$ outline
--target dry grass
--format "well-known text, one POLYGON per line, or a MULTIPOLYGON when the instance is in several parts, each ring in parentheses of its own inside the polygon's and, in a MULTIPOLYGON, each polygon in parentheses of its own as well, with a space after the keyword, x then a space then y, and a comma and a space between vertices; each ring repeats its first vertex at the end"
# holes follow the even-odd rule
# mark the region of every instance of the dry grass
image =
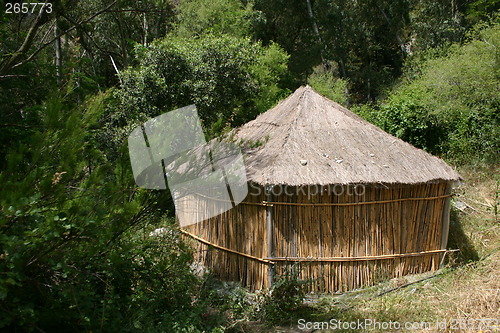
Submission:
MULTIPOLYGON (((468 319, 485 318, 495 318, 500 321, 500 222, 494 206, 499 204, 497 194, 499 190, 500 177, 498 167, 485 170, 464 169, 462 173, 467 181, 458 189, 456 199, 466 203, 467 207, 458 216, 463 227, 464 233, 468 235, 478 254, 481 259, 477 262, 473 262, 459 268, 435 286, 435 295, 443 301, 433 305, 442 318, 464 318, 468 319)), ((500 327, 496 330, 500 331, 500 327)))
POLYGON ((434 305, 438 315, 443 318, 462 318, 466 319, 493 318, 500 319, 500 281, 499 277, 500 267, 500 256, 498 252, 496 254, 475 265, 471 265, 467 267, 460 269, 449 277, 449 279, 437 284, 433 287, 435 298, 442 300, 434 305))
POLYGON ((461 172, 466 180, 460 187, 456 189, 455 201, 463 202, 462 209, 456 209, 459 211, 458 215, 464 230, 476 248, 480 256, 484 256, 498 248, 500 244, 500 211, 495 214, 495 206, 500 210, 499 206, 500 184, 500 167, 494 167, 486 169, 463 168, 461 172))

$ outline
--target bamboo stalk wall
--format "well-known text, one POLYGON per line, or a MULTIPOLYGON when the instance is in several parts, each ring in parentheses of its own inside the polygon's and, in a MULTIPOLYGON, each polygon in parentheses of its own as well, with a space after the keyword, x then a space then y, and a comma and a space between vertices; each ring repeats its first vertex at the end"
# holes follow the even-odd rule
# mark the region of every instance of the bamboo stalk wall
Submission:
MULTIPOLYGON (((310 281, 308 290, 316 292, 339 292, 373 284, 384 279, 438 269, 442 253, 434 252, 423 255, 417 253, 441 249, 442 229, 447 186, 446 182, 429 184, 384 186, 380 185, 364 185, 364 191, 355 191, 353 186, 337 187, 335 191, 329 190, 314 195, 314 190, 287 187, 287 192, 298 195, 286 195, 276 187, 272 191, 283 195, 273 195, 273 205, 265 205, 266 197, 263 187, 251 186, 251 191, 244 202, 233 209, 218 216, 184 228, 188 232, 216 246, 193 240, 198 259, 222 279, 240 281, 244 285, 256 290, 268 286, 268 263, 241 255, 245 254, 273 261, 276 274, 282 274, 288 266, 298 262, 301 269, 301 278, 310 281), (268 253, 266 222, 266 211, 272 208, 272 259, 268 253), (393 258, 386 255, 415 254, 393 258), (216 247, 233 250, 242 254, 232 253, 216 247), (398 200, 409 198, 428 198, 420 200, 398 200), (344 261, 339 261, 339 257, 349 257, 344 261), (369 259, 375 256, 383 256, 376 259, 369 259)), ((197 212, 206 204, 207 200, 191 201, 185 203, 193 206, 185 212, 197 212)))

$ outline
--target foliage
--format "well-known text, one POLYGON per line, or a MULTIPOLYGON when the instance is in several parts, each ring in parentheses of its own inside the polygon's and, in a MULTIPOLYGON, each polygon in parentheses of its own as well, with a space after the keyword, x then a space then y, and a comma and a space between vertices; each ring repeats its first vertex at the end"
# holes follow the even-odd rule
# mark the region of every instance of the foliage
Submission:
POLYGON ((500 10, 500 1, 496 0, 477 0, 470 3, 466 12, 466 16, 469 21, 473 23, 478 23, 482 20, 487 20, 489 16, 493 15, 500 10))
MULTIPOLYGON (((175 18, 173 2, 165 0, 144 1, 118 0, 115 5, 85 24, 78 25, 73 33, 76 46, 65 53, 72 53, 79 58, 77 65, 78 71, 93 80, 103 89, 118 84, 113 61, 118 70, 124 69, 134 64, 133 50, 136 43, 147 45, 154 40, 165 36, 172 27, 175 18)), ((75 22, 81 21, 93 14, 108 7, 112 2, 103 0, 94 0, 90 1, 75 1, 74 6, 67 4, 64 8, 64 19, 59 19, 60 30, 69 28, 75 22)))
POLYGON ((292 317, 303 315, 307 312, 307 308, 303 304, 305 296, 305 284, 309 282, 299 278, 300 271, 296 265, 287 268, 281 275, 275 276, 276 280, 270 289, 258 290, 252 293, 246 289, 241 287, 238 282, 227 282, 218 280, 208 273, 204 278, 203 287, 199 299, 208 304, 212 311, 217 312, 220 317, 219 323, 221 327, 230 328, 237 328, 236 331, 247 331, 246 327, 248 322, 258 320, 267 325, 282 324, 292 319, 292 317))
POLYGON ((463 14, 466 10, 466 1, 458 2, 459 1, 435 0, 420 0, 416 1, 410 1, 411 5, 411 24, 412 28, 411 39, 411 52, 418 52, 433 48, 442 47, 443 44, 450 44, 454 42, 460 42, 464 36, 466 29, 463 14))
MULTIPOLYGON (((187 104, 196 104, 209 137, 253 119, 301 84, 308 82, 323 95, 345 104, 370 102, 354 107, 363 117, 409 142, 431 152, 463 164, 485 162, 499 164, 499 33, 497 0, 450 1, 408 0, 393 1, 209 0, 85 1, 64 0, 53 2, 54 12, 37 15, 0 13, 0 178, 0 329, 7 331, 124 331, 219 332, 232 329, 238 320, 282 321, 299 311, 303 298, 302 282, 295 271, 278 278, 270 293, 252 298, 241 288, 226 289, 215 284, 201 283, 190 271, 191 251, 182 241, 172 221, 173 205, 167 192, 143 191, 134 186, 124 138, 139 122, 187 104), (162 225, 167 230, 160 235, 150 235, 150 231, 162 225)), ((481 237, 481 244, 494 243, 496 230, 488 219, 475 219, 473 230, 460 229, 461 213, 453 215, 451 244, 463 248, 464 261, 478 257, 465 234, 481 237)), ((498 190, 490 195, 492 212, 498 211, 498 190)), ((377 309, 376 316, 389 318, 377 309)))
POLYGON ((407 1, 365 1, 361 2, 343 1, 319 1, 317 9, 318 23, 325 27, 325 31, 322 37, 326 45, 334 45, 325 50, 325 57, 338 66, 338 76, 350 82, 351 102, 361 103, 374 101, 378 96, 383 88, 387 86, 400 74, 405 53, 403 49, 406 37, 403 30, 410 24, 409 14, 410 10, 407 1))
POLYGON ((300 267, 293 265, 285 269, 283 274, 275 276, 275 280, 268 294, 265 295, 261 307, 260 314, 265 321, 272 323, 281 323, 289 318, 292 312, 299 310, 303 303, 305 296, 305 286, 309 281, 300 279, 300 267))
POLYGON ((308 82, 315 91, 336 102, 340 104, 346 105, 346 94, 347 84, 346 80, 341 79, 334 76, 332 72, 325 71, 319 66, 314 69, 313 74, 308 78, 308 82))
POLYGON ((217 0, 213 1, 197 0, 189 0, 180 2, 177 8, 177 22, 175 26, 175 34, 182 37, 191 37, 203 35, 209 33, 217 35, 223 35, 225 34, 238 37, 250 36, 252 28, 252 21, 258 20, 259 13, 252 8, 252 2, 247 2, 246 7, 240 0, 217 0))
POLYGON ((391 93, 386 102, 377 109, 361 108, 361 113, 387 131, 417 146, 425 149, 435 154, 439 154, 462 163, 468 163, 472 161, 494 163, 498 161, 500 142, 500 120, 498 110, 500 103, 499 96, 499 61, 497 47, 500 43, 500 24, 494 23, 490 26, 481 26, 476 29, 467 43, 454 45, 447 55, 427 60, 421 65, 420 74, 391 93))
POLYGON ((0 167, 4 167, 6 151, 20 142, 26 143, 33 133, 40 129, 40 105, 55 91, 60 91, 70 97, 72 102, 83 103, 87 94, 95 94, 104 90, 118 82, 112 60, 119 70, 131 64, 133 47, 138 42, 146 44, 153 39, 164 36, 173 18, 172 3, 168 1, 140 1, 120 0, 112 2, 99 0, 85 1, 64 0, 53 2, 53 11, 49 13, 29 13, 7 14, 4 10, 0 12, 0 87, 0 102, 2 109, 0 116, 0 167), (62 65, 57 70, 54 62, 58 50, 62 65), (62 36, 59 51, 54 42, 58 39, 53 36, 58 33, 62 36))
POLYGON ((140 64, 138 68, 130 69, 122 73, 123 89, 115 91, 120 100, 115 108, 109 108, 109 116, 112 121, 107 124, 107 130, 111 132, 137 122, 186 105, 195 104, 202 121, 212 134, 219 133, 226 127, 242 124, 268 108, 280 98, 283 91, 279 86, 279 79, 286 71, 286 54, 276 45, 271 45, 265 48, 251 42, 245 38, 207 35, 199 38, 184 38, 170 37, 156 41, 148 47, 137 46, 137 54, 140 64))
POLYGON ((413 145, 438 155, 441 151, 441 145, 445 139, 445 131, 442 124, 438 123, 436 116, 420 104, 417 97, 414 96, 413 92, 409 92, 402 96, 395 96, 390 98, 385 105, 383 105, 377 113, 380 126, 386 131, 413 145))
POLYGON ((299 84, 304 83, 306 78, 306 74, 311 67, 316 65, 321 61, 320 52, 321 47, 318 43, 317 37, 314 34, 307 12, 307 2, 302 0, 280 0, 274 1, 256 0, 254 8, 262 13, 263 18, 256 25, 254 29, 255 38, 262 40, 265 45, 272 41, 280 45, 290 56, 289 67, 293 77, 293 81, 289 82, 290 88, 294 88, 299 84))
POLYGON ((160 194, 141 191, 134 187, 128 159, 121 149, 116 159, 111 160, 97 148, 92 135, 94 112, 99 109, 95 105, 85 110, 72 107, 57 97, 46 101, 40 110, 41 125, 28 142, 12 149, 7 158, 7 165, 0 175, 0 250, 0 327, 7 330, 23 330, 74 331, 85 330, 112 331, 116 330, 179 331, 188 328, 192 331, 207 329, 200 319, 204 309, 191 302, 197 281, 189 270, 191 255, 173 227, 169 227, 171 231, 160 238, 149 238, 147 223, 158 224, 161 216, 158 205, 161 200, 160 194))
POLYGON ((206 274, 203 278, 203 284, 201 289, 200 298, 201 302, 205 302, 212 310, 217 313, 218 323, 221 326, 229 327, 241 321, 249 321, 255 319, 255 314, 260 305, 260 300, 258 296, 250 293, 247 289, 241 287, 238 282, 228 282, 219 280, 211 274, 206 274))
POLYGON ((255 1, 255 8, 265 14, 266 22, 255 29, 256 36, 265 42, 272 41, 279 43, 290 55, 290 68, 296 81, 294 85, 306 83, 313 68, 321 64, 335 76, 348 81, 351 102, 364 102, 374 100, 382 88, 388 85, 400 72, 403 62, 403 52, 400 45, 405 42, 403 30, 408 23, 409 7, 406 1, 311 1, 311 13, 308 8, 308 0, 285 1, 255 1))

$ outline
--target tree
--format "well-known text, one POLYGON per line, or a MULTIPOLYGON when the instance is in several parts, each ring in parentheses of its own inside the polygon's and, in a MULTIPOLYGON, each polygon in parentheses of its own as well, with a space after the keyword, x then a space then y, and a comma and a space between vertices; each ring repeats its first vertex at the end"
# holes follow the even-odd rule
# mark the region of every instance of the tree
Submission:
POLYGON ((272 40, 280 44, 290 55, 290 68, 299 84, 305 83, 313 68, 321 64, 327 70, 332 72, 334 76, 349 81, 350 99, 355 102, 364 102, 374 100, 383 88, 399 75, 403 63, 404 53, 402 46, 405 42, 404 30, 409 21, 408 16, 408 3, 403 0, 394 2, 384 1, 316 1, 299 0, 283 2, 257 1, 255 7, 266 15, 266 25, 256 32, 258 37, 266 41, 272 40))
POLYGON ((444 0, 437 1, 421 0, 414 0, 410 2, 411 4, 411 13, 412 17, 411 28, 411 38, 413 38, 413 42, 411 46, 412 52, 424 51, 430 48, 443 47, 455 42, 459 42, 463 38, 465 31, 465 23, 463 20, 464 6, 457 3, 464 4, 466 1, 444 0))
POLYGON ((224 34, 239 37, 249 37, 252 33, 252 28, 253 21, 258 19, 259 13, 253 10, 251 1, 245 6, 240 0, 217 0, 213 1, 199 0, 187 0, 179 3, 176 9, 177 11, 175 30, 176 35, 182 37, 191 37, 203 35, 209 33, 217 35, 224 34))
MULTIPOLYGON (((267 109, 282 96, 283 91, 279 86, 279 80, 286 72, 286 54, 275 44, 264 48, 246 38, 208 35, 197 38, 182 38, 170 36, 156 41, 147 47, 137 46, 137 56, 141 64, 136 68, 122 72, 123 88, 115 92, 121 101, 116 106, 109 109, 106 118, 111 120, 106 124, 107 133, 115 133, 118 141, 123 140, 124 136, 118 133, 136 126, 138 121, 143 121, 176 108, 192 104, 196 104, 200 116, 210 135, 218 134, 228 126, 235 126, 254 118, 257 114, 267 109)), ((113 140, 102 140, 109 143, 113 140)))
POLYGON ((480 24, 470 33, 468 42, 461 44, 454 44, 445 55, 429 59, 420 65, 420 74, 409 76, 411 80, 404 83, 390 94, 387 100, 381 105, 379 110, 362 109, 362 113, 385 130, 435 154, 441 155, 460 163, 469 164, 479 162, 498 163, 500 144, 499 89, 500 65, 498 59, 497 47, 500 43, 500 26, 495 19, 490 25, 480 24))
POLYGON ((308 10, 307 1, 303 0, 283 1, 285 0, 273 1, 256 0, 255 3, 255 9, 262 12, 264 17, 255 27, 255 35, 257 39, 262 40, 265 45, 272 42, 279 44, 290 55, 289 68, 293 75, 293 81, 288 83, 290 89, 294 89, 298 85, 305 83, 311 68, 321 63, 321 51, 323 47, 313 29, 308 10))

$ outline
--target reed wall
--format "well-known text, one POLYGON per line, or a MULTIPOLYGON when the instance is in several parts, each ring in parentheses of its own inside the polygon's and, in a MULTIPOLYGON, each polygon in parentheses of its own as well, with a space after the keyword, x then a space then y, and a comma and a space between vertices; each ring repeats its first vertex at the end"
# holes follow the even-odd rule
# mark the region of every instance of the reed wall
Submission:
MULTIPOLYGON (((316 292, 339 292, 373 284, 385 279, 438 269, 442 255, 442 233, 446 202, 449 198, 449 185, 445 182, 411 185, 366 185, 362 187, 346 186, 331 188, 319 188, 274 187, 270 193, 266 193, 263 187, 252 184, 249 195, 239 206, 216 217, 185 227, 185 231, 199 239, 190 238, 196 250, 196 258, 222 279, 240 281, 244 285, 254 289, 269 287, 269 266, 275 274, 283 274, 286 268, 294 264, 301 269, 301 278, 309 281, 309 290, 316 292), (271 244, 268 243, 267 218, 271 218, 271 244)), ((190 202, 191 208, 185 210, 193 212, 209 203, 203 199, 190 202)))

